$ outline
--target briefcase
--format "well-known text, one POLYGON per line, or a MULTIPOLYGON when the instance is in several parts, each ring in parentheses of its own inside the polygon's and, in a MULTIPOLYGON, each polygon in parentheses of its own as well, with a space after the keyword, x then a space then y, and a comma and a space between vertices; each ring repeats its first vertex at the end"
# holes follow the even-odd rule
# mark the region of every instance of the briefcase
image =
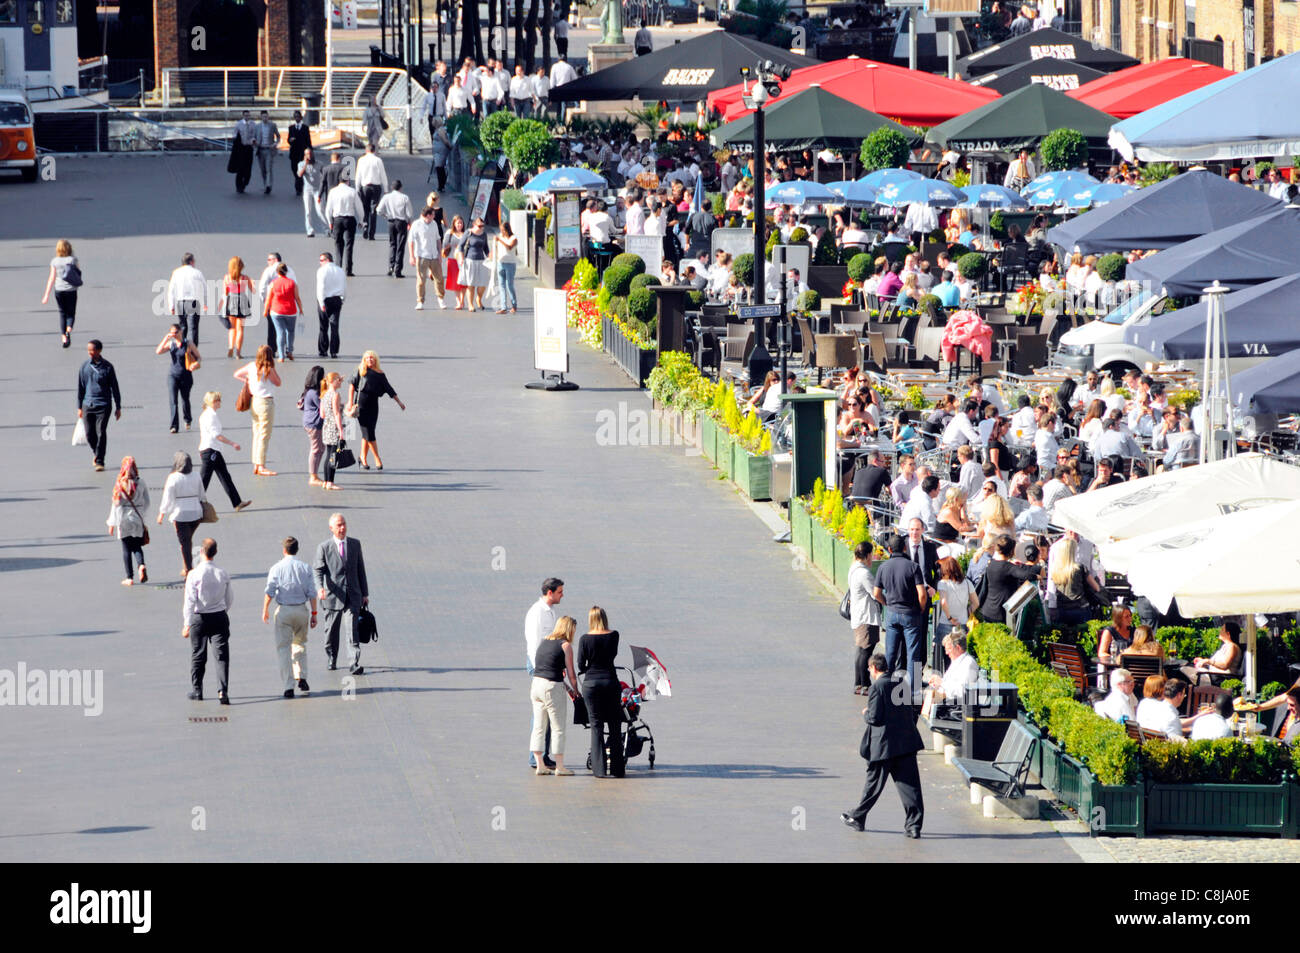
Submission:
POLYGON ((378 641, 378 632, 375 618, 368 608, 362 607, 357 615, 356 631, 358 644, 366 644, 378 641))

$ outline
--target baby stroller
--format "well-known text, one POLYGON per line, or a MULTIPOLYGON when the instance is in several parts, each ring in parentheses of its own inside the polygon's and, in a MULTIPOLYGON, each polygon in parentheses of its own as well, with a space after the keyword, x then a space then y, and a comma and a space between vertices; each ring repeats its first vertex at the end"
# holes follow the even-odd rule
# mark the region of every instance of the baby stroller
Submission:
MULTIPOLYGON (((641 705, 645 699, 645 684, 638 684, 635 688, 620 678, 621 699, 620 703, 623 725, 622 735, 624 763, 641 754, 648 742, 648 760, 650 769, 653 770, 656 756, 653 733, 640 717, 641 705)), ((621 666, 616 669, 635 681, 635 673, 630 669, 621 666)), ((606 764, 607 770, 609 765, 609 751, 607 743, 605 750, 606 764)), ((592 770, 592 763, 590 753, 587 760, 587 769, 592 770)))

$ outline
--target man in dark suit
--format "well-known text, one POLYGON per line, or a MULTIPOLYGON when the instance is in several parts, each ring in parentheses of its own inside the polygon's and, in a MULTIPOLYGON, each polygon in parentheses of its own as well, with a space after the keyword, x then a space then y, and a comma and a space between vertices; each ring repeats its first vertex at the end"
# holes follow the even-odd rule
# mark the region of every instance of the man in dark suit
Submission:
POLYGON ((318 546, 313 568, 320 604, 325 611, 324 628, 328 669, 335 670, 341 629, 345 618, 349 626, 349 670, 352 675, 365 674, 360 662, 357 617, 362 607, 368 605, 368 586, 361 544, 358 540, 348 537, 346 520, 340 512, 330 517, 331 537, 318 546))
POLYGON ((864 830, 866 816, 883 792, 886 779, 892 776, 905 811, 905 835, 919 839, 923 821, 924 807, 916 755, 924 746, 916 725, 916 711, 911 705, 911 691, 905 678, 887 676, 888 663, 882 654, 876 652, 869 661, 872 681, 863 715, 867 726, 860 745, 860 754, 868 763, 862 799, 856 808, 840 815, 842 822, 857 831, 864 830))
POLYGON ((938 580, 938 546, 933 542, 924 538, 924 524, 919 518, 913 518, 906 527, 908 535, 907 555, 920 569, 931 599, 935 596, 938 580))
POLYGON ((295 110, 293 114, 294 121, 287 131, 287 139, 291 169, 294 179, 295 191, 298 196, 302 196, 303 188, 303 182, 297 171, 307 149, 312 146, 310 128, 304 120, 300 111, 295 110))

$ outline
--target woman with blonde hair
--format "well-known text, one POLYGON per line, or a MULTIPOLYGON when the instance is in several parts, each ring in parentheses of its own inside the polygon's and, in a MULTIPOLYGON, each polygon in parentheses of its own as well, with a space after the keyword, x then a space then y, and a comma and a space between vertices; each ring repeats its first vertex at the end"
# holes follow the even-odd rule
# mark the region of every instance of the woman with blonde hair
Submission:
POLYGON ((946 492, 943 502, 936 516, 934 539, 941 542, 956 542, 965 534, 972 533, 976 527, 965 519, 966 494, 957 486, 950 486, 946 492))
POLYGON ((255 476, 273 476, 277 473, 266 468, 266 456, 274 420, 274 390, 283 384, 276 368, 271 346, 263 345, 258 348, 255 360, 240 368, 233 376, 248 386, 252 399, 250 408, 253 428, 252 459, 255 476))
POLYGON ((623 777, 625 768, 621 728, 621 690, 615 664, 619 643, 619 632, 609 629, 607 617, 602 607, 593 606, 589 613, 589 632, 580 638, 577 656, 577 671, 584 676, 582 691, 588 710, 591 735, 591 765, 594 777, 623 777), (606 741, 610 752, 608 774, 605 761, 606 741))
POLYGON ((349 383, 348 408, 347 413, 357 418, 362 440, 362 448, 359 461, 361 468, 368 470, 368 454, 373 453, 378 471, 383 469, 383 463, 378 451, 376 429, 380 398, 386 395, 392 397, 402 410, 407 409, 381 369, 377 353, 371 349, 363 353, 360 365, 349 383))
POLYGON ((1072 627, 1084 624, 1091 615, 1089 589, 1099 594, 1100 588, 1095 580, 1077 560, 1077 541, 1066 535, 1052 549, 1049 571, 1049 577, 1056 591, 1056 624, 1072 627))
POLYGON ((573 771, 564 766, 565 730, 568 714, 568 697, 577 697, 578 685, 574 669, 572 642, 576 629, 576 620, 568 615, 558 619, 552 632, 539 644, 535 654, 534 672, 530 693, 533 710, 533 730, 531 736, 531 749, 537 765, 536 775, 573 776, 573 771), (548 719, 551 733, 551 754, 555 763, 554 771, 545 765, 544 756, 548 719))
POLYGON ((244 274, 244 263, 240 257, 234 256, 229 260, 227 274, 223 282, 223 299, 221 311, 223 322, 229 328, 227 357, 243 358, 241 352, 244 334, 244 321, 253 314, 254 286, 251 278, 244 274))
POLYGON ((56 244, 55 257, 51 259, 49 276, 41 303, 46 305, 53 290, 59 313, 63 348, 70 347, 70 333, 75 321, 77 298, 77 289, 82 283, 80 270, 70 242, 61 238, 56 244))
POLYGON ((204 409, 199 420, 201 437, 199 447, 201 462, 201 477, 204 490, 208 488, 213 474, 216 474, 236 511, 243 510, 251 504, 251 500, 242 500, 229 473, 224 456, 216 444, 225 443, 238 452, 241 446, 224 436, 218 413, 222 403, 222 394, 217 391, 208 391, 203 398, 204 409))
POLYGON ((1150 655, 1164 660, 1166 654, 1164 646, 1156 640, 1152 628, 1146 625, 1135 626, 1133 643, 1125 654, 1150 655))
POLYGON ((979 535, 985 540, 986 546, 989 538, 1004 535, 1016 536, 1014 514, 1005 498, 996 494, 987 498, 981 506, 981 517, 978 529, 979 535))
POLYGON ((140 478, 134 457, 126 456, 122 461, 120 472, 113 489, 111 508, 106 524, 109 528, 109 535, 117 534, 121 544, 125 575, 121 585, 130 587, 135 581, 133 559, 138 560, 138 574, 140 584, 148 581, 143 547, 147 541, 147 529, 144 523, 143 513, 149 506, 149 493, 147 487, 140 478))
POLYGON ((336 455, 343 442, 343 431, 341 390, 342 380, 340 375, 334 372, 328 372, 320 383, 320 414, 322 422, 322 430, 321 437, 324 448, 323 462, 324 466, 324 476, 323 489, 336 490, 342 489, 334 481, 336 470, 336 455))

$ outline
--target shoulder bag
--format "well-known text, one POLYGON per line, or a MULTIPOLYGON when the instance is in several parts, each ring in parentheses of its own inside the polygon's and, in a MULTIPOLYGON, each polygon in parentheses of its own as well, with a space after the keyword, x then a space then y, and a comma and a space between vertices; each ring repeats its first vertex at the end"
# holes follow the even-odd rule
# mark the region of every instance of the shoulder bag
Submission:
POLYGON ((852 617, 851 606, 851 589, 846 591, 841 601, 839 608, 839 613, 842 618, 850 621, 852 617))
POLYGON ((189 345, 186 345, 186 351, 184 359, 185 369, 190 372, 198 370, 201 365, 201 360, 198 350, 189 345))
POLYGON ((83 281, 83 277, 75 257, 74 260, 63 267, 63 280, 74 288, 82 287, 83 281))
POLYGON ((236 399, 235 408, 237 412, 248 412, 251 408, 252 395, 247 381, 244 381, 242 388, 236 399))
POLYGON ((219 519, 214 506, 208 501, 204 500, 201 504, 203 513, 199 523, 216 523, 219 519))
POLYGON ((132 497, 127 499, 129 503, 139 519, 143 528, 142 546, 150 544, 150 536, 147 524, 135 503, 132 497))

